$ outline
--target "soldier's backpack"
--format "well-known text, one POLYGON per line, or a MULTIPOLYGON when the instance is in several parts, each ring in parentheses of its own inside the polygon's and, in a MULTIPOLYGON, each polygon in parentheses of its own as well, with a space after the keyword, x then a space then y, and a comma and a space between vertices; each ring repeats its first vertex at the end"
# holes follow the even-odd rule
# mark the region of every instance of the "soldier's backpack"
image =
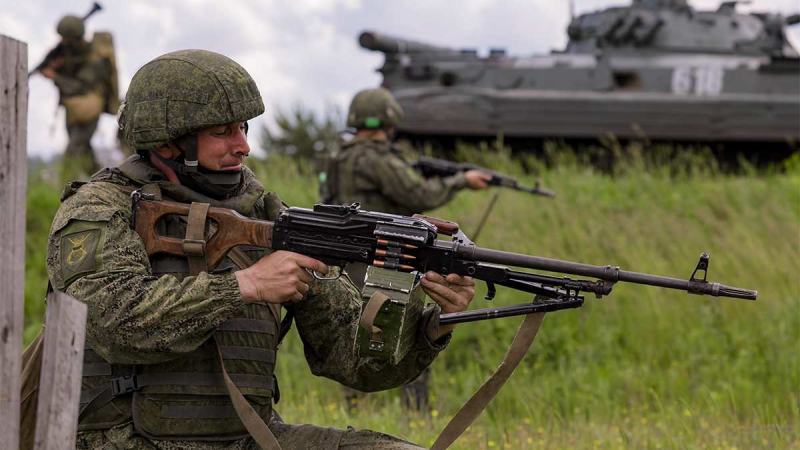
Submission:
POLYGON ((109 61, 111 68, 111 73, 108 85, 106 86, 103 111, 109 114, 116 115, 118 111, 120 104, 117 69, 115 51, 113 43, 113 38, 110 32, 95 32, 93 37, 92 46, 92 53, 98 57, 106 59, 109 61))
POLYGON ((90 45, 89 61, 106 60, 110 67, 109 77, 104 84, 84 94, 80 95, 65 97, 61 99, 66 109, 68 124, 88 124, 95 120, 103 112, 116 115, 120 105, 118 86, 118 80, 113 39, 109 32, 96 32, 90 45))

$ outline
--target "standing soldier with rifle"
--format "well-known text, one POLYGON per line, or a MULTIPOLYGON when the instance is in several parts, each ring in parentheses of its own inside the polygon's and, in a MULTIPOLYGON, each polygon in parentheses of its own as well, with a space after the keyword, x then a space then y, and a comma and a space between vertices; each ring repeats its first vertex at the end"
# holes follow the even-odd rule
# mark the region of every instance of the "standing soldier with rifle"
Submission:
POLYGON ((347 126, 356 129, 355 139, 343 144, 332 160, 327 175, 324 203, 344 203, 359 202, 363 209, 405 215, 410 215, 434 209, 445 204, 461 189, 486 189, 491 177, 478 170, 460 172, 453 175, 425 177, 404 158, 400 149, 392 143, 395 127, 403 119, 403 110, 389 91, 383 88, 363 90, 354 97, 348 112, 347 126))
MULTIPOLYGON (((343 144, 331 160, 323 190, 322 203, 339 204, 359 202, 363 209, 403 215, 411 215, 434 209, 449 202, 459 190, 466 188, 477 190, 488 188, 492 176, 477 170, 461 171, 450 175, 425 177, 404 158, 401 150, 391 141, 396 125, 403 119, 403 110, 389 91, 383 88, 361 90, 352 100, 347 117, 347 126, 356 129, 355 138, 343 144)), ((430 372, 426 370, 418 379, 403 387, 403 403, 419 410, 426 408, 428 402, 427 385, 430 372)), ((349 264, 346 271, 359 289, 365 286, 366 264, 349 264)), ((349 388, 343 388, 349 405, 353 405, 362 394, 349 388)))
POLYGON ((92 173, 98 169, 90 142, 98 124, 100 113, 116 114, 119 106, 117 75, 112 36, 107 32, 96 32, 91 42, 84 40, 85 21, 96 12, 103 9, 99 4, 95 3, 90 11, 82 18, 72 15, 64 16, 57 25, 57 30, 62 40, 30 74, 37 72, 52 80, 58 89, 60 97, 59 104, 64 105, 66 112, 66 125, 69 141, 65 151, 64 161, 66 165, 74 166, 87 175, 92 173))

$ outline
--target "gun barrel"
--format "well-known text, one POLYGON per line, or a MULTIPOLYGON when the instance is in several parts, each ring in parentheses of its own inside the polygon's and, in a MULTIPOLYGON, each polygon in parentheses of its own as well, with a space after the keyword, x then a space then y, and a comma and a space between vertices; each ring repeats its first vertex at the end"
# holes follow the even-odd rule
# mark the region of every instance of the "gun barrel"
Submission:
POLYGON ((385 35, 376 32, 366 31, 360 34, 359 39, 359 44, 364 48, 374 51, 378 51, 389 54, 394 54, 398 53, 405 54, 427 53, 432 52, 438 53, 445 52, 456 52, 453 50, 445 47, 441 47, 423 43, 385 35))
POLYGON ((611 282, 620 281, 686 291, 693 294, 719 296, 755 300, 757 296, 757 291, 731 287, 717 283, 706 282, 701 280, 682 280, 674 278, 622 270, 617 267, 592 265, 489 249, 472 246, 458 246, 457 251, 459 256, 477 261, 522 267, 530 269, 547 271, 595 278, 611 282))
POLYGON ((83 16, 82 20, 85 21, 89 18, 95 13, 102 10, 102 6, 98 2, 94 2, 92 7, 88 13, 83 16))
POLYGON ((518 186, 517 189, 526 192, 533 194, 554 198, 556 197, 556 193, 550 190, 544 188, 538 187, 534 187, 518 186))

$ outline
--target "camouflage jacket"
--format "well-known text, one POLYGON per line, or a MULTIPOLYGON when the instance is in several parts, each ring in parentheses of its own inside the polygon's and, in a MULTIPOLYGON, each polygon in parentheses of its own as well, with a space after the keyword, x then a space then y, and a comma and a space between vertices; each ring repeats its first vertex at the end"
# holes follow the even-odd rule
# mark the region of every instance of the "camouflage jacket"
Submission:
POLYGON ((405 215, 412 215, 439 207, 451 200, 457 191, 466 187, 466 179, 463 173, 448 177, 440 177, 425 178, 411 166, 398 149, 389 141, 361 138, 357 138, 344 144, 332 161, 328 176, 333 204, 360 202, 363 209, 405 215))
MULTIPOLYGON (((184 202, 198 201, 233 209, 246 216, 273 220, 283 206, 276 194, 266 193, 248 169, 241 187, 234 197, 221 201, 206 198, 182 186, 169 183, 158 170, 138 156, 132 156, 118 168, 101 171, 87 184, 69 184, 52 225, 48 244, 47 267, 52 286, 88 304, 86 344, 111 364, 153 364, 166 361, 197 348, 209 338, 217 326, 236 315, 243 303, 235 276, 230 270, 180 278, 172 275, 155 277, 141 239, 130 227, 131 209, 128 186, 157 185, 165 196, 184 202), (80 233, 81 242, 74 242, 76 233, 80 233)), ((315 282, 305 299, 288 307, 294 314, 297 329, 304 342, 305 357, 313 373, 364 391, 375 391, 402 385, 420 374, 446 345, 449 337, 432 344, 421 331, 411 353, 397 365, 372 358, 357 358, 352 351, 361 307, 360 296, 347 277, 334 282, 315 282)), ((115 436, 117 448, 153 448, 153 443, 135 433, 129 422, 106 432, 94 431, 79 433, 78 442, 98 443, 115 436)), ((215 448, 209 443, 193 443, 191 449, 215 448)))

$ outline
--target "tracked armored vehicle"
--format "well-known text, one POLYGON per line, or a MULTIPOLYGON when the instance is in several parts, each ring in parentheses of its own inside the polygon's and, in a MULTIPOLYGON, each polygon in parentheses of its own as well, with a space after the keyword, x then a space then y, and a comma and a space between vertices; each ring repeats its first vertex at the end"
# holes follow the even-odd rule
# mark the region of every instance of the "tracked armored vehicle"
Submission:
POLYGON ((733 143, 750 147, 796 149, 800 136, 800 57, 787 36, 787 27, 800 23, 800 14, 787 17, 770 13, 739 13, 735 1, 723 2, 716 11, 698 11, 682 0, 635 0, 628 6, 610 8, 574 17, 568 28, 569 42, 563 51, 524 57, 509 56, 502 50, 493 50, 485 57, 472 50, 456 50, 364 31, 358 39, 363 48, 384 53, 383 85, 391 90, 407 113, 398 131, 409 138, 493 137, 502 134, 508 142, 516 138, 556 138, 588 140, 611 134, 621 139, 645 137, 655 141, 733 143))

